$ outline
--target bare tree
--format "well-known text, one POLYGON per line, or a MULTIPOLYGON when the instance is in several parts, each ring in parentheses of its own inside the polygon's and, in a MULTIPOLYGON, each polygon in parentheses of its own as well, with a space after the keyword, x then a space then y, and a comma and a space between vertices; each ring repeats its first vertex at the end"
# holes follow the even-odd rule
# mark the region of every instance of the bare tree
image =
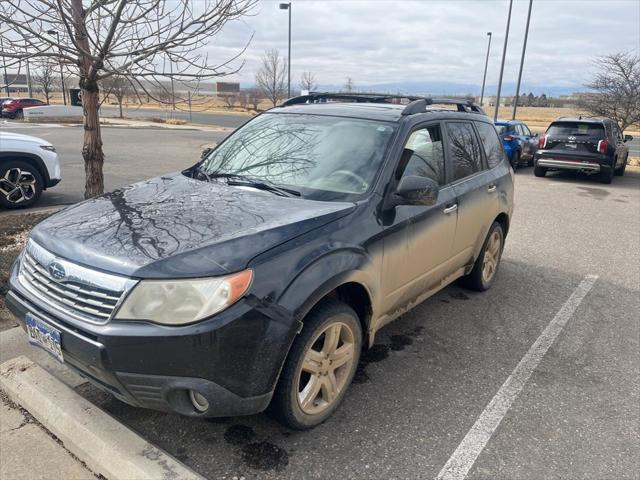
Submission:
POLYGON ((262 59, 262 63, 261 67, 257 73, 255 78, 256 84, 262 93, 264 97, 271 101, 274 107, 278 104, 279 100, 285 97, 287 89, 286 86, 287 66, 284 58, 281 59, 277 49, 266 50, 262 59))
POLYGON ((123 118, 123 111, 122 107, 124 99, 128 96, 134 93, 135 89, 133 87, 129 78, 122 75, 116 75, 105 78, 102 82, 102 86, 104 93, 107 98, 111 95, 113 95, 117 102, 119 109, 119 118, 123 118))
POLYGON ((104 191, 103 168, 104 158, 99 118, 99 82, 114 75, 127 76, 138 92, 152 96, 155 87, 167 89, 167 79, 187 85, 238 72, 243 63, 237 61, 244 48, 233 58, 214 64, 200 51, 227 23, 251 12, 257 0, 12 0, 0 2, 0 35, 4 43, 3 55, 9 59, 8 66, 20 65, 26 58, 44 58, 62 62, 67 70, 78 76, 83 100, 84 126, 84 141, 82 151, 86 172, 85 198, 94 197, 104 191), (49 30, 58 32, 58 36, 48 34, 49 30))
POLYGON ((231 94, 225 94, 223 97, 225 104, 227 108, 231 109, 235 106, 236 102, 238 99, 239 95, 230 93, 231 94))
POLYGON ((259 107, 260 100, 262 99, 260 89, 256 88, 252 88, 247 90, 247 102, 251 105, 253 109, 257 111, 259 107))
POLYGON ((317 89, 318 87, 316 76, 311 72, 303 72, 301 77, 300 86, 302 90, 312 91, 317 89))
POLYGON ((598 58, 594 62, 598 71, 592 79, 586 86, 595 92, 581 99, 579 106, 591 114, 597 116, 603 116, 615 120, 623 132, 629 125, 640 124, 640 55, 624 52, 606 55, 598 58))
POLYGON ((347 77, 346 80, 345 87, 344 85, 345 91, 350 93, 354 91, 355 87, 353 80, 351 77, 347 77))
POLYGON ((58 78, 55 69, 55 64, 51 61, 47 59, 42 59, 37 65, 37 72, 32 76, 33 82, 42 92, 44 94, 46 103, 50 103, 50 98, 52 93, 58 84, 58 78))

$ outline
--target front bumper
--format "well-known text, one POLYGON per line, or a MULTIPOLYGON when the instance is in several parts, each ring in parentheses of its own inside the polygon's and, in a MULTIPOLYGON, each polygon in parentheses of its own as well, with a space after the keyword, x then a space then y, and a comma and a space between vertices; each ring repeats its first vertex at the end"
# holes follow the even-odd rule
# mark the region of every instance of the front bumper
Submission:
POLYGON ((192 416, 204 416, 209 417, 254 414, 264 410, 270 402, 280 370, 299 325, 282 314, 281 309, 271 316, 268 305, 258 301, 240 301, 225 311, 203 322, 182 327, 170 327, 148 323, 112 321, 103 325, 83 324, 76 319, 64 318, 42 308, 25 292, 20 290, 14 267, 6 300, 7 306, 25 328, 24 321, 27 312, 41 319, 61 332, 61 345, 65 364, 95 385, 131 405, 192 416), (204 414, 196 410, 189 399, 189 390, 195 390, 208 400, 210 407, 204 414))

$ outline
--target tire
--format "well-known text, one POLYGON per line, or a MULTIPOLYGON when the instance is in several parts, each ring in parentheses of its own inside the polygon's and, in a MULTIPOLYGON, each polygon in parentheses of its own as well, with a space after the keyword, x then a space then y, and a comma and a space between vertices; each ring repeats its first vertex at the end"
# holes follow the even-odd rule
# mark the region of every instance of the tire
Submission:
POLYGON ((485 291, 489 289, 493 283, 499 266, 504 245, 504 232, 502 227, 498 222, 494 222, 490 228, 479 255, 474 264, 472 271, 466 276, 462 278, 462 284, 469 289, 477 291, 485 291), (493 263, 491 274, 487 275, 485 269, 489 266, 489 262, 493 263), (485 257, 491 254, 493 261, 488 258, 485 264, 485 257), (499 240, 497 247, 494 247, 496 239, 499 240))
MULTIPOLYGON (((305 318, 303 330, 294 341, 284 366, 268 411, 283 424, 292 429, 303 430, 315 427, 330 417, 340 404, 356 371, 362 346, 362 330, 360 322, 353 309, 341 301, 333 300, 326 300, 314 308, 305 318), (331 367, 331 356, 321 358, 327 352, 339 352, 342 348, 346 352, 351 351, 350 360, 337 367, 331 367), (333 349, 324 342, 334 337, 337 330, 338 338, 333 349), (319 361, 308 356, 311 349, 316 352, 319 361), (328 336, 327 331, 334 332, 332 337, 328 336)), ((343 361, 348 357, 344 353, 338 361, 343 361)))
POLYGON ((604 184, 611 184, 613 179, 614 173, 614 169, 613 167, 601 172, 598 177, 600 182, 604 184))
POLYGON ((519 151, 515 151, 513 154, 510 162, 513 169, 515 171, 517 170, 520 164, 520 153, 519 151))
POLYGON ((628 156, 626 156, 622 165, 619 169, 615 170, 614 174, 618 176, 624 176, 628 160, 628 156))
POLYGON ((13 119, 21 120, 25 117, 24 116, 23 110, 18 110, 14 115, 13 119))
POLYGON ((530 167, 534 166, 534 163, 533 154, 530 159, 527 162, 527 166, 530 167))
POLYGON ((39 198, 43 189, 43 182, 42 177, 35 166, 29 163, 18 160, 10 160, 0 165, 0 207, 7 209, 26 208, 34 204, 39 198))
POLYGON ((547 169, 542 167, 536 166, 534 166, 534 175, 537 177, 545 177, 546 173, 547 173, 547 169))

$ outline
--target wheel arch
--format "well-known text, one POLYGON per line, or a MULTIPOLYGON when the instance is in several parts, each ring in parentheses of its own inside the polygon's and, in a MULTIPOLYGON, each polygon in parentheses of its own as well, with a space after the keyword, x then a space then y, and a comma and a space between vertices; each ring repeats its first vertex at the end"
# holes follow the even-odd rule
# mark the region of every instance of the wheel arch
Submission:
POLYGON ((6 152, 0 152, 0 161, 11 161, 9 160, 23 161, 32 165, 37 169, 43 181, 43 189, 46 189, 50 182, 50 177, 47 169, 42 159, 34 154, 23 152, 8 151, 6 152))

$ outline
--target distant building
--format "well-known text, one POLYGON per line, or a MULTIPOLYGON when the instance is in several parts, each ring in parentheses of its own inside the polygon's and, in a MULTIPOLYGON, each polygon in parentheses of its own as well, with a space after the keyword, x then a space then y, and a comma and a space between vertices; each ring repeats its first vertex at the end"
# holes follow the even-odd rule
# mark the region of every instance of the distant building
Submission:
MULTIPOLYGON (((10 93, 19 93, 28 91, 27 79, 26 74, 20 74, 8 73, 7 76, 6 83, 8 83, 10 93)), ((4 72, 0 72, 0 89, 5 93, 5 81, 4 72)), ((2 94, 0 91, 0 95, 2 94)))
POLYGON ((238 95, 240 92, 240 84, 237 82, 216 82, 216 94, 218 97, 222 97, 230 95, 238 95))

